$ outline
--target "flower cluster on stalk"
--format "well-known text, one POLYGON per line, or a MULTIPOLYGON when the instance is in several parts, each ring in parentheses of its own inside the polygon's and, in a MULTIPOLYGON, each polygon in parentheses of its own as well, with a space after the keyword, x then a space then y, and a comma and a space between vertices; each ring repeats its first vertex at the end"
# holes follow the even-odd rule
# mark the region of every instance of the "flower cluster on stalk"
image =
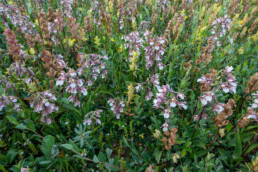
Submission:
POLYGON ((221 42, 218 40, 222 37, 225 36, 225 35, 227 31, 230 27, 231 19, 229 19, 228 15, 223 16, 225 17, 217 18, 212 24, 212 28, 213 26, 212 32, 213 38, 216 42, 217 47, 218 46, 221 46, 221 42))
POLYGON ((129 35, 121 37, 125 40, 126 43, 124 44, 125 48, 128 48, 129 50, 129 55, 131 56, 133 55, 133 51, 138 52, 140 51, 140 49, 143 45, 143 40, 140 36, 139 32, 137 31, 133 32, 132 31, 129 35))
POLYGON ((101 122, 99 118, 101 117, 100 114, 104 111, 100 110, 95 110, 97 111, 92 111, 86 114, 84 118, 85 118, 83 122, 84 125, 91 125, 94 120, 97 124, 101 124, 101 122))
POLYGON ((136 92, 138 92, 144 88, 145 85, 146 87, 145 86, 146 94, 145 98, 148 102, 149 99, 150 101, 153 96, 154 96, 149 85, 149 83, 153 84, 151 85, 158 89, 159 87, 160 82, 159 81, 159 75, 157 74, 154 75, 148 78, 145 82, 141 83, 138 83, 136 87, 135 86, 136 92))
MULTIPOLYGON (((214 112, 215 112, 218 114, 220 114, 224 109, 225 104, 221 103, 220 104, 217 100, 216 93, 220 90, 222 89, 224 93, 236 93, 236 90, 237 84, 235 76, 233 76, 233 67, 229 66, 227 66, 223 71, 220 77, 218 78, 220 79, 218 84, 214 84, 215 82, 215 78, 213 77, 210 78, 206 76, 213 76, 211 75, 207 75, 207 74, 198 79, 197 82, 198 82, 207 87, 212 88, 212 90, 208 91, 203 93, 199 98, 204 108, 209 105, 211 105, 214 112)), ((198 113, 200 114, 194 116, 195 121, 196 120, 198 120, 206 113, 202 112, 204 113, 198 113)))
POLYGON ((50 124, 52 122, 49 116, 49 114, 53 113, 54 112, 58 111, 58 107, 55 104, 56 99, 55 95, 48 91, 43 91, 45 92, 39 92, 34 94, 30 99, 31 100, 30 107, 34 109, 34 112, 41 113, 42 115, 41 119, 40 121, 44 123, 50 124))
POLYGON ((84 85, 85 81, 84 80, 79 78, 78 76, 79 76, 78 72, 73 69, 70 68, 68 72, 62 71, 59 74, 59 78, 57 78, 56 85, 57 86, 62 86, 66 81, 66 86, 65 90, 66 92, 71 94, 69 98, 68 97, 68 101, 73 102, 75 106, 80 106, 80 104, 79 95, 83 94, 85 97, 87 94, 87 90, 84 85))
POLYGON ((118 98, 112 99, 111 97, 108 101, 109 106, 110 104, 111 110, 115 115, 117 119, 120 119, 121 114, 125 111, 124 110, 125 105, 124 101, 122 101, 118 98))
POLYGON ((8 96, 2 95, 0 98, 0 111, 1 111, 9 105, 13 107, 15 109, 13 110, 19 111, 20 109, 20 105, 17 100, 18 98, 14 96, 8 96))
POLYGON ((252 114, 248 115, 247 118, 249 119, 253 119, 253 120, 258 122, 258 90, 257 92, 252 94, 254 98, 254 100, 250 107, 247 109, 252 109, 252 114))
POLYGON ((173 108, 177 107, 180 109, 182 108, 186 110, 187 109, 187 105, 186 102, 183 101, 185 97, 186 96, 182 93, 177 92, 172 90, 169 85, 164 85, 159 88, 155 98, 153 101, 154 105, 154 108, 159 109, 163 109, 162 113, 165 119, 165 123, 162 125, 163 131, 167 131, 169 126, 168 125, 168 118, 171 116, 173 116, 173 111, 172 113, 171 108, 173 108))
POLYGON ((162 62, 162 54, 163 56, 165 52, 165 48, 163 46, 165 42, 165 39, 162 37, 160 37, 156 36, 149 31, 147 29, 144 34, 146 42, 146 46, 144 46, 145 52, 146 64, 146 68, 148 69, 154 65, 156 64, 159 68, 161 70, 163 69, 164 65, 162 62))

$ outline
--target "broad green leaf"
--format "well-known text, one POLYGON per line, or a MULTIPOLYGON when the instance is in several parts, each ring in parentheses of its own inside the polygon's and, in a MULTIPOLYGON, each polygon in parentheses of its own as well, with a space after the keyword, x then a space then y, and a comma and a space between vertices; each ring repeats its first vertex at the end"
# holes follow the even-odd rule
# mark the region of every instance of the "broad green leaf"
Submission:
POLYGON ((107 160, 107 159, 103 153, 101 152, 99 152, 98 157, 99 161, 104 162, 108 161, 107 160))
POLYGON ((158 149, 155 149, 154 154, 155 159, 157 162, 158 163, 159 163, 161 158, 162 153, 163 152, 158 150, 158 149))
POLYGON ((7 116, 7 118, 9 121, 11 123, 15 125, 19 125, 19 122, 12 116, 7 116))
POLYGON ((97 156, 95 155, 94 154, 93 161, 94 163, 98 163, 99 161, 97 156))
POLYGON ((235 133, 235 145, 234 156, 236 157, 240 157, 242 154, 242 146, 241 139, 239 134, 239 130, 238 129, 235 133))
POLYGON ((14 128, 17 128, 23 130, 27 128, 25 125, 21 124, 18 125, 14 128))

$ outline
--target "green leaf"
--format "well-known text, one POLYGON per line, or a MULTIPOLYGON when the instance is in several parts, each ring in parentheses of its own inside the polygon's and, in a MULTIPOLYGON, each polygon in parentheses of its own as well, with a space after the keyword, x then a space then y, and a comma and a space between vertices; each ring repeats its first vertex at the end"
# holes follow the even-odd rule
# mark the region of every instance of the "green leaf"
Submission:
POLYGON ((246 151, 245 154, 247 154, 258 147, 258 143, 256 143, 252 144, 246 151))
POLYGON ((9 121, 11 123, 15 125, 19 125, 19 122, 12 116, 7 116, 7 118, 9 121))
POLYGON ((239 157, 241 156, 242 152, 242 148, 241 139, 239 134, 239 130, 238 129, 236 133, 235 131, 235 144, 234 157, 238 158, 239 157))
POLYGON ((228 164, 228 160, 227 162, 228 158, 229 160, 227 152, 223 149, 219 148, 218 147, 218 151, 223 161, 227 164, 228 164))
POLYGON ((106 162, 107 160, 107 159, 103 153, 101 152, 99 152, 98 157, 98 159, 102 162, 106 162))
POLYGON ((18 125, 14 128, 17 128, 23 130, 27 128, 25 125, 21 124, 18 125))
POLYGON ((41 150, 44 154, 47 159, 50 159, 51 157, 52 148, 55 143, 55 140, 53 136, 49 135, 46 135, 48 136, 45 136, 43 140, 43 144, 41 146, 41 150))
POLYGON ((8 159, 6 155, 0 154, 0 160, 6 162, 8 162, 8 159))
POLYGON ((109 148, 108 148, 105 150, 108 158, 110 158, 111 154, 112 154, 112 150, 109 148))
POLYGON ((161 158, 162 153, 163 152, 158 150, 158 149, 155 149, 154 154, 155 159, 157 162, 158 163, 159 163, 161 158))
POLYGON ((181 156, 184 157, 186 154, 186 149, 183 149, 181 152, 181 156))
POLYGON ((18 150, 14 149, 12 149, 8 151, 6 156, 8 159, 10 164, 11 162, 12 164, 13 159, 14 160, 18 153, 18 150))
POLYGON ((74 149, 72 145, 70 144, 64 144, 60 145, 60 146, 65 148, 71 151, 74 151, 74 149))
POLYGON ((99 161, 97 156, 95 155, 94 154, 93 161, 94 163, 98 163, 99 161))
POLYGON ((36 129, 34 123, 31 121, 30 121, 26 124, 27 128, 28 128, 32 130, 32 131, 36 131, 36 129))
POLYGON ((226 128, 227 132, 229 132, 232 128, 232 124, 230 123, 229 122, 226 128))

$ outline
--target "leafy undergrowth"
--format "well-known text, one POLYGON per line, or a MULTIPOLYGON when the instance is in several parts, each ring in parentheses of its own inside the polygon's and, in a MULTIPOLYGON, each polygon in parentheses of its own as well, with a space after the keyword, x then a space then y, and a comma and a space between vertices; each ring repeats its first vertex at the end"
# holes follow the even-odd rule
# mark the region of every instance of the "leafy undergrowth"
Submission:
POLYGON ((258 116, 257 112, 258 98, 257 37, 257 6, 255 0, 216 0, 173 0, 28 0, 0 0, 0 30, 1 34, 0 55, 0 171, 36 171, 155 171, 198 171, 202 172, 213 171, 258 171, 257 144, 258 116))

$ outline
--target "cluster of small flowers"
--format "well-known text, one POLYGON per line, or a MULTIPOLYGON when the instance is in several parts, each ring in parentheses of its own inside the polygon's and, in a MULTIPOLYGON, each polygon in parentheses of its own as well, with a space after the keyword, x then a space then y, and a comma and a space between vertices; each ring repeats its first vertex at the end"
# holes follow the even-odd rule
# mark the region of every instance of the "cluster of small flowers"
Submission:
POLYGON ((121 31, 124 27, 124 23, 125 13, 125 9, 123 5, 123 2, 120 1, 119 3, 118 1, 119 5, 117 7, 119 11, 119 27, 121 31))
POLYGON ((29 68, 27 69, 24 64, 22 64, 19 62, 14 62, 16 63, 12 63, 9 67, 8 74, 10 75, 14 74, 20 78, 21 78, 26 74, 29 72, 30 75, 34 75, 34 72, 30 69, 29 68))
POLYGON ((85 54, 80 54, 78 55, 79 69, 77 70, 79 75, 88 74, 86 83, 87 83, 88 86, 91 86, 93 83, 92 79, 93 80, 97 80, 97 78, 101 75, 102 80, 103 79, 106 77, 107 73, 106 66, 106 62, 104 61, 108 60, 108 56, 106 55, 102 56, 97 54, 91 54, 83 55, 85 54))
POLYGON ((246 118, 250 119, 254 119, 253 120, 258 122, 258 90, 257 92, 252 94, 254 97, 254 101, 251 105, 251 107, 249 107, 249 109, 253 109, 252 113, 253 111, 253 113, 246 118))
POLYGON ((91 125, 91 124, 94 119, 96 123, 101 124, 101 122, 99 118, 101 117, 100 114, 100 113, 104 112, 102 110, 98 110, 96 111, 92 111, 88 113, 85 115, 85 119, 83 123, 85 125, 91 125))
POLYGON ((131 56, 133 55, 133 51, 138 52, 140 52, 140 49, 143 45, 143 40, 140 36, 138 31, 134 31, 136 32, 131 32, 129 35, 121 37, 123 38, 121 39, 123 39, 127 42, 124 44, 125 48, 131 49, 129 51, 129 55, 131 56))
MULTIPOLYGON (((236 89, 237 85, 235 76, 232 75, 233 71, 233 67, 229 66, 227 66, 223 72, 223 76, 220 77, 223 77, 221 78, 226 80, 226 82, 220 82, 220 85, 217 90, 216 87, 216 85, 213 85, 214 81, 214 80, 211 79, 206 77, 207 76, 203 76, 196 81, 199 82, 202 84, 206 84, 214 87, 213 88, 211 91, 203 93, 203 95, 199 97, 203 106, 207 105, 207 103, 211 103, 211 102, 213 99, 216 100, 216 94, 215 96, 216 91, 220 90, 221 89, 226 93, 232 92, 230 93, 236 93, 236 89)), ((220 106, 217 108, 220 109, 220 106)))
POLYGON ((118 98, 112 99, 111 97, 108 101, 108 103, 111 107, 112 112, 114 113, 117 119, 120 119, 121 113, 123 113, 125 105, 124 101, 122 101, 118 98))
POLYGON ((66 11, 68 12, 72 11, 72 6, 71 6, 73 2, 72 0, 61 0, 60 3, 62 5, 64 5, 66 11))
POLYGON ((139 25, 138 30, 146 31, 144 30, 149 29, 150 29, 150 25, 152 24, 148 21, 142 21, 139 25))
POLYGON ((170 108, 174 108, 177 106, 180 108, 187 109, 187 107, 186 102, 179 100, 184 100, 185 96, 184 94, 177 92, 173 91, 170 87, 169 85, 162 85, 158 90, 158 94, 157 92, 156 97, 153 102, 154 104, 154 108, 159 109, 163 109, 163 111, 162 112, 165 119, 165 123, 161 126, 163 129, 163 131, 167 131, 169 126, 168 125, 168 118, 173 115, 173 114, 170 108), (163 103, 166 106, 162 106, 163 103))
POLYGON ((104 5, 102 4, 97 0, 93 0, 91 6, 90 10, 88 11, 90 14, 90 15, 92 14, 94 18, 93 17, 93 22, 99 26, 101 25, 102 21, 101 21, 103 18, 101 14, 102 13, 101 10, 101 5, 104 5))
POLYGON ((20 110, 20 106, 17 101, 17 97, 13 96, 6 96, 2 95, 0 98, 0 111, 4 110, 2 109, 9 105, 12 105, 14 108, 14 110, 18 111, 20 110))
MULTIPOLYGON (((11 22, 15 27, 19 27, 22 33, 34 34, 33 29, 33 28, 35 28, 34 22, 33 24, 30 20, 30 19, 29 15, 27 15, 23 12, 21 12, 20 7, 17 5, 13 4, 9 4, 3 5, 1 2, 0 5, 0 15, 2 14, 5 18, 9 19, 11 22)), ((5 21, 4 25, 8 27, 8 25, 5 21)))
POLYGON ((220 84, 220 88, 222 88, 222 90, 226 93, 230 92, 232 93, 236 93, 236 90, 237 84, 235 76, 232 75, 233 71, 233 67, 232 66, 228 67, 230 66, 227 66, 224 71, 224 73, 223 71, 224 77, 226 81, 227 82, 221 82, 220 84))
POLYGON ((54 112, 58 111, 58 107, 56 105, 55 107, 54 101, 56 101, 57 100, 55 96, 56 95, 54 95, 48 91, 43 91, 45 92, 40 92, 33 95, 33 100, 30 104, 30 107, 33 108, 34 108, 34 112, 37 112, 42 114, 42 117, 40 121, 44 123, 50 124, 52 122, 48 114, 50 114, 54 112))
POLYGON ((144 34, 147 46, 144 47, 145 51, 146 64, 146 68, 148 69, 152 66, 157 63, 158 66, 161 71, 165 65, 160 61, 162 61, 161 56, 165 53, 165 49, 163 47, 164 42, 165 44, 165 39, 162 37, 158 37, 152 34, 150 31, 146 30, 144 34))
POLYGON ((149 99, 150 101, 153 96, 153 94, 148 84, 148 81, 155 87, 158 89, 159 87, 159 76, 160 75, 156 74, 154 75, 147 79, 148 80, 142 83, 138 83, 136 87, 135 86, 136 92, 140 92, 139 91, 144 88, 143 87, 144 85, 148 86, 146 88, 146 93, 147 91, 145 98, 148 102, 149 99))
MULTIPOLYGON (((174 108, 174 107, 178 106, 180 108, 187 109, 187 107, 186 102, 181 101, 178 99, 184 100, 185 96, 183 93, 176 92, 171 89, 169 85, 163 85, 158 89, 158 93, 156 95, 156 99, 154 99, 153 103, 155 108, 160 109, 165 109, 162 105, 162 104, 169 105, 174 108), (171 100, 170 94, 174 95, 172 99, 171 100)), ((164 117, 167 118, 168 118, 170 114, 170 109, 168 105, 168 108, 165 110, 164 111, 164 117)))
POLYGON ((216 42, 217 46, 221 46, 221 42, 218 39, 222 37, 226 34, 226 32, 230 27, 231 19, 226 15, 223 17, 219 18, 215 20, 212 24, 213 29, 212 30, 212 34, 215 41, 216 39, 216 42))
POLYGON ((230 93, 228 92, 235 93, 236 91, 236 89, 237 85, 235 76, 232 75, 233 71, 233 67, 229 66, 228 66, 224 69, 223 74, 220 78, 224 79, 227 81, 225 82, 219 82, 219 87, 216 86, 218 85, 214 85, 214 79, 208 78, 205 76, 203 76, 196 81, 202 83, 200 84, 205 84, 210 86, 214 88, 211 91, 205 92, 199 98, 201 102, 204 107, 204 110, 200 113, 199 114, 194 116, 194 120, 199 120, 205 118, 207 118, 207 116, 204 111, 208 103, 212 106, 214 112, 220 114, 224 109, 225 104, 223 103, 218 103, 215 93, 221 89, 226 93, 230 93))
POLYGON ((62 86, 66 81, 66 92, 72 94, 68 99, 68 101, 73 102, 75 106, 80 106, 80 101, 78 96, 75 95, 79 94, 83 94, 85 97, 87 94, 87 90, 83 85, 84 81, 83 79, 79 79, 79 73, 73 69, 69 68, 69 70, 67 73, 64 71, 62 71, 59 73, 60 75, 56 82, 56 86, 62 86))
POLYGON ((165 10, 165 9, 170 7, 170 1, 168 0, 157 0, 157 7, 159 7, 163 10, 165 10))

